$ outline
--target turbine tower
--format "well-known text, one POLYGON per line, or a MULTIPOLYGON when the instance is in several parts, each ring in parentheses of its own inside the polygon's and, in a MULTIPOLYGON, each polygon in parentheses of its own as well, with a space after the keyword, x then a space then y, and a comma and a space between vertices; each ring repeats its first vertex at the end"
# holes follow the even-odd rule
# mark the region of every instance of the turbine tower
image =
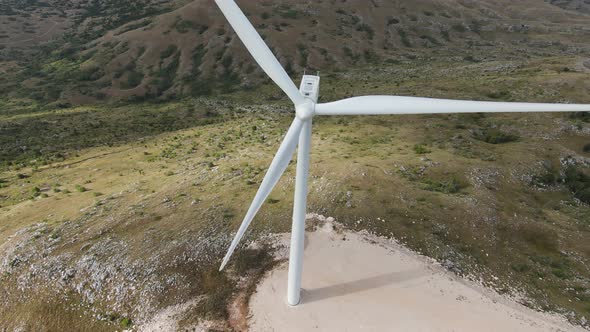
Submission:
POLYGON ((312 120, 315 115, 380 115, 466 113, 551 112, 577 112, 590 111, 590 105, 521 103, 466 101, 412 97, 390 96, 370 96, 356 97, 328 103, 318 103, 320 77, 311 75, 304 75, 299 90, 241 10, 233 0, 214 0, 217 4, 249 52, 264 71, 287 95, 295 106, 295 117, 282 142, 227 253, 222 262, 220 270, 224 268, 259 209, 277 183, 287 167, 297 147, 298 152, 289 264, 287 301, 290 306, 299 305, 303 260, 307 188, 312 128, 312 120))

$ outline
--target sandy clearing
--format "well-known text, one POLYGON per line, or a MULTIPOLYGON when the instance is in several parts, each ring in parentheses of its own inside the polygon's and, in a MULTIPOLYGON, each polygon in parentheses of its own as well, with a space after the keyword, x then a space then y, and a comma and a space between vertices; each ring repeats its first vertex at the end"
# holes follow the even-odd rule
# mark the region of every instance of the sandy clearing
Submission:
MULTIPOLYGON (((338 234, 328 227, 320 231, 307 233, 304 266, 302 304, 296 307, 289 307, 286 303, 287 264, 282 265, 270 273, 259 285, 250 302, 251 320, 250 331, 586 331, 582 328, 572 326, 559 316, 536 312, 477 284, 462 279, 447 271, 434 261, 412 252, 395 242, 368 235, 348 232, 338 234)), ((288 244, 288 235, 282 235, 281 244, 288 244)))

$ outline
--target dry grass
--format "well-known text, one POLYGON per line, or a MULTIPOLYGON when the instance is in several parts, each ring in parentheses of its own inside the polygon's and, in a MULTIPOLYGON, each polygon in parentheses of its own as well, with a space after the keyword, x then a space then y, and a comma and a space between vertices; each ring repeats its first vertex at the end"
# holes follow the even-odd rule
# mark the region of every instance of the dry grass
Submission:
MULTIPOLYGON (((537 114, 529 115, 316 118, 314 130, 310 190, 310 211, 333 216, 353 229, 366 229, 382 235, 396 237, 408 246, 441 260, 458 273, 475 274, 503 291, 522 287, 540 308, 574 311, 580 316, 588 314, 588 274, 590 218, 589 206, 577 204, 568 188, 556 184, 542 191, 529 180, 544 169, 540 162, 548 160, 558 168, 560 157, 573 154, 589 157, 582 149, 588 143, 587 122, 564 115, 537 114), (518 134, 520 140, 505 144, 490 144, 475 138, 472 132, 493 127, 518 134), (423 154, 417 154, 416 145, 427 147, 423 154), (447 190, 454 182, 460 190, 447 190)), ((23 248, 35 252, 51 249, 48 257, 36 256, 27 264, 47 262, 47 258, 67 254, 72 264, 88 254, 89 247, 115 239, 129 246, 121 252, 119 268, 129 267, 139 274, 147 268, 140 264, 158 258, 153 265, 157 278, 178 278, 178 284, 166 286, 149 302, 159 309, 206 295, 206 300, 182 319, 187 326, 206 317, 224 319, 227 315, 227 301, 240 291, 252 292, 254 283, 238 285, 235 276, 247 274, 255 281, 272 264, 267 251, 238 250, 231 272, 220 274, 215 272, 232 231, 238 226, 291 119, 291 114, 274 113, 256 104, 249 106, 255 112, 240 112, 236 106, 277 95, 275 88, 264 86, 254 92, 242 92, 225 96, 226 104, 217 104, 215 111, 221 112, 218 122, 179 130, 175 128, 154 132, 138 141, 132 139, 117 146, 85 146, 79 149, 65 149, 67 160, 40 166, 30 160, 9 167, 0 175, 0 248, 7 252, 31 232, 8 238, 21 229, 42 223, 44 231, 23 248), (51 240, 57 240, 53 246, 42 247, 51 240), (87 188, 77 192, 76 186, 87 188)), ((474 79, 472 73, 498 64, 484 63, 472 65, 440 63, 436 70, 424 69, 415 77, 401 78, 399 87, 389 74, 363 70, 327 75, 322 87, 327 100, 351 93, 393 93, 456 97, 486 98, 490 79, 500 89, 509 89, 513 100, 550 101, 563 98, 551 95, 555 89, 572 101, 588 101, 581 72, 557 73, 550 67, 572 62, 573 58, 554 58, 539 72, 528 72, 539 63, 531 60, 510 76, 497 73, 488 78, 474 79), (373 74, 376 84, 358 83, 373 74)), ((38 301, 17 302, 15 277, 27 272, 25 264, 0 279, 1 291, 10 293, 0 315, 5 322, 14 317, 27 322, 34 312, 43 317, 64 316, 55 326, 115 330, 126 316, 136 323, 141 317, 139 291, 129 292, 124 305, 113 311, 114 301, 100 300, 91 305, 84 298, 69 297, 103 314, 118 318, 113 322, 95 322, 93 316, 66 313, 72 310, 63 293, 40 294, 38 301), (64 302, 63 306, 39 304, 64 302)), ((246 240, 256 239, 269 232, 284 232, 290 229, 294 168, 290 167, 257 217, 246 240)), ((188 100, 178 104, 149 105, 157 114, 170 108, 182 111, 189 105, 197 108, 197 114, 211 110, 188 100)), ((19 116, 3 119, 4 123, 26 119, 32 123, 42 123, 53 116, 51 112, 32 115, 23 110, 19 116)), ((113 136, 96 135, 110 145, 113 136)), ((107 255, 98 257, 98 262, 109 261, 107 255)), ((102 121, 115 120, 104 113, 102 121)), ((409 71, 410 63, 399 68, 409 71)), ((100 118, 99 107, 93 115, 100 118)))

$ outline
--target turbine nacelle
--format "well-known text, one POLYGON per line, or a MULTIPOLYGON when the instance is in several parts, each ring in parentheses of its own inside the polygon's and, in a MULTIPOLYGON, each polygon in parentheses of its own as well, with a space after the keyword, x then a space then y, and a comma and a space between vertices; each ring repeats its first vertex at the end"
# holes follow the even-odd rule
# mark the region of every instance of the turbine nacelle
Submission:
POLYGON ((298 104, 295 104, 296 114, 297 118, 303 121, 309 120, 316 114, 315 109, 319 96, 320 79, 319 75, 308 75, 304 74, 302 78, 299 90, 301 94, 304 98, 304 101, 298 104))

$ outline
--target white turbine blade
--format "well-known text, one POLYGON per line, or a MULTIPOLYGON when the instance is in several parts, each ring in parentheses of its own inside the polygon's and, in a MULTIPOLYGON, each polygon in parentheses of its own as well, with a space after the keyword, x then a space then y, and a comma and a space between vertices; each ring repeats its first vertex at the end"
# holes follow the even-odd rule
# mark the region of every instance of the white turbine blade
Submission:
POLYGON ((493 102, 469 101, 415 97, 392 96, 365 96, 351 98, 323 104, 316 104, 315 111, 317 115, 376 115, 399 114, 429 114, 452 113, 478 113, 541 112, 577 112, 590 111, 590 105, 586 104, 554 104, 532 103, 493 102))
POLYGON ((255 60, 265 72, 288 96, 296 106, 302 104, 305 100, 294 83, 276 58, 241 10, 233 0, 215 0, 218 6, 221 10, 226 18, 255 60))
POLYGON ((292 158, 293 154, 296 149, 303 123, 299 118, 295 118, 277 152, 247 213, 239 229, 232 242, 230 247, 221 264, 220 271, 224 268, 254 217, 284 172, 292 158))

